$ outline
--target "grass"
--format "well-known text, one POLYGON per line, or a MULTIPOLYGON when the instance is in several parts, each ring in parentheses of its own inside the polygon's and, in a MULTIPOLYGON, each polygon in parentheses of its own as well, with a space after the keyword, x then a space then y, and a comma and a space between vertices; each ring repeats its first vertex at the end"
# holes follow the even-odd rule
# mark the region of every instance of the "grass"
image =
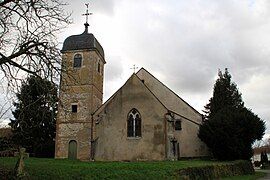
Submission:
MULTIPOLYGON (((72 161, 65 159, 61 160, 51 159, 29 158, 25 160, 25 164, 26 170, 31 179, 175 179, 177 170, 188 167, 194 167, 217 164, 224 164, 224 162, 196 160, 174 161, 152 162, 88 162, 72 161)), ((16 163, 17 158, 0 158, 0 168, 3 167, 12 170, 16 163)))
POLYGON ((266 176, 266 173, 262 172, 255 172, 255 174, 253 175, 249 175, 237 176, 222 178, 222 180, 255 180, 263 177, 266 176))

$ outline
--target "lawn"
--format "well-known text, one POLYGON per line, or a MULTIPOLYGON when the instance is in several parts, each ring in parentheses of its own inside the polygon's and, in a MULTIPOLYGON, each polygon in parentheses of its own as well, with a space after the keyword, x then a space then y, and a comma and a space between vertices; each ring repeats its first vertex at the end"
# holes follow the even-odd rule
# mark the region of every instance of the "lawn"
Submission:
POLYGON ((262 172, 255 172, 255 174, 253 175, 249 175, 237 176, 222 178, 222 180, 256 180, 265 176, 266 176, 266 173, 262 172))
MULTIPOLYGON (((196 160, 174 161, 152 162, 89 162, 71 161, 66 159, 62 160, 51 159, 29 158, 25 160, 25 164, 26 170, 31 179, 176 179, 176 171, 183 168, 190 167, 202 166, 216 164, 223 164, 223 162, 196 160)), ((17 158, 0 158, 0 167, 5 168, 11 169, 15 166, 17 158)))

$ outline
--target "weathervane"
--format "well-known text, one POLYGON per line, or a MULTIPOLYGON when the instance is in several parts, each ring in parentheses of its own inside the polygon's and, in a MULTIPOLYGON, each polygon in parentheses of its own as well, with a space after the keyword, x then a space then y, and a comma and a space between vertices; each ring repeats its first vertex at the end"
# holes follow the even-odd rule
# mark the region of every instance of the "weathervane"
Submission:
POLYGON ((138 67, 136 67, 135 63, 132 68, 129 69, 133 69, 134 73, 133 71, 134 75, 137 68, 138 70, 138 67))
POLYGON ((88 25, 89 27, 88 20, 88 16, 93 14, 94 13, 89 13, 89 3, 84 4, 86 5, 86 13, 81 15, 86 16, 86 23, 84 24, 86 29, 85 30, 87 34, 88 32, 88 25))

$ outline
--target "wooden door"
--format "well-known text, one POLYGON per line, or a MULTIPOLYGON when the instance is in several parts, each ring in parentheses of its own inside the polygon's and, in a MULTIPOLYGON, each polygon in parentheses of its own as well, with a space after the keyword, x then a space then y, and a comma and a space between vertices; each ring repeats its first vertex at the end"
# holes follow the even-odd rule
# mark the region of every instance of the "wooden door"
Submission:
POLYGON ((77 142, 75 140, 71 140, 69 143, 68 155, 68 159, 75 160, 77 159, 77 142))

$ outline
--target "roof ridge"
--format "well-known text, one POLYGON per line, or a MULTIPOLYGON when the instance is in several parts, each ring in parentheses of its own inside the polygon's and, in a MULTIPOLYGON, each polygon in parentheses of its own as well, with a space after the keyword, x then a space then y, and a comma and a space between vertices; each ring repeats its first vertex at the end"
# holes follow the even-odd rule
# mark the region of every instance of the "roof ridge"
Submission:
POLYGON ((146 84, 142 82, 140 76, 139 78, 137 74, 135 74, 136 76, 141 82, 149 91, 161 104, 161 106, 162 104, 164 108, 168 110, 168 111, 173 113, 191 122, 197 125, 201 125, 200 124, 190 119, 185 116, 178 113, 174 111, 169 109, 170 108, 167 108, 165 104, 163 104, 159 98, 150 90, 146 84))
POLYGON ((169 110, 160 100, 151 90, 147 87, 145 83, 143 83, 141 79, 140 79, 137 74, 138 73, 134 74, 146 88, 146 90, 147 88, 149 92, 160 102, 162 106, 164 106, 165 109, 169 110))
POLYGON ((141 70, 145 70, 148 74, 156 80, 162 85, 175 95, 186 104, 194 110, 192 111, 194 111, 199 114, 201 115, 203 115, 199 112, 188 103, 177 94, 173 91, 167 86, 158 79, 148 71, 144 68, 143 67, 135 74, 138 74, 141 70))

